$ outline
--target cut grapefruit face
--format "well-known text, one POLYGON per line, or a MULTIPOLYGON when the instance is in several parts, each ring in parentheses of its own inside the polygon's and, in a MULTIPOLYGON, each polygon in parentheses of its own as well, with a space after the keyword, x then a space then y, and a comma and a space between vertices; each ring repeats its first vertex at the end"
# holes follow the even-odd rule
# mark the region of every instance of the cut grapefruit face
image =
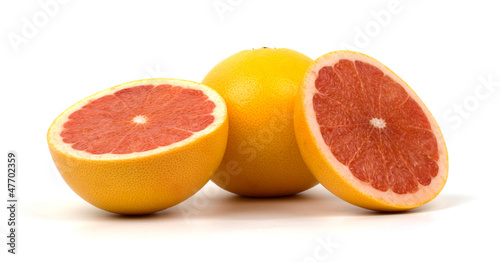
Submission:
POLYGON ((202 84, 183 80, 165 79, 150 79, 131 82, 110 88, 80 101, 62 113, 49 128, 47 137, 50 150, 57 168, 70 187, 79 195, 92 204, 105 210, 123 214, 143 214, 155 212, 177 204, 198 191, 210 178, 222 159, 227 141, 227 113, 224 100, 213 90, 202 84))
POLYGON ((447 151, 443 137, 437 123, 427 108, 411 88, 394 73, 378 61, 361 53, 346 51, 337 51, 322 56, 309 68, 296 101, 295 114, 295 130, 301 153, 306 163, 320 183, 337 196, 353 204, 373 210, 392 211, 406 210, 417 207, 433 199, 442 189, 447 179, 448 167, 447 151))

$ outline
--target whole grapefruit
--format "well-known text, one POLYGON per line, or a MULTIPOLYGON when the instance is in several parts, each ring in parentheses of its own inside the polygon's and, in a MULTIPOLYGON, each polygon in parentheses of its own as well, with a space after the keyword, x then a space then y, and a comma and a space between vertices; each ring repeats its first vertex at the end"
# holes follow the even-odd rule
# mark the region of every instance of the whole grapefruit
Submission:
POLYGON ((295 194, 315 186, 317 182, 306 166, 300 154, 294 133, 293 120, 294 100, 307 68, 313 63, 312 59, 294 50, 283 48, 262 48, 251 50, 245 50, 232 55, 219 63, 206 75, 202 82, 215 90, 225 99, 228 109, 229 127, 228 142, 225 154, 217 172, 213 176, 212 181, 224 189, 239 195, 253 197, 275 197, 295 194))

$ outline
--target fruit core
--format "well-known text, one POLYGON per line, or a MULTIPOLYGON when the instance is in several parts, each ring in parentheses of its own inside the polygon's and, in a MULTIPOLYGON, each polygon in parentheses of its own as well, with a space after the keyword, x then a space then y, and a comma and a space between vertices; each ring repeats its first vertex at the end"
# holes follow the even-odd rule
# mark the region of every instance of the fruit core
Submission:
POLYGON ((387 125, 386 124, 384 120, 379 118, 372 118, 370 121, 370 125, 371 123, 374 127, 382 129, 383 128, 387 125))
POLYGON ((137 124, 145 124, 147 121, 147 117, 142 115, 138 115, 134 117, 132 121, 136 123, 137 124))

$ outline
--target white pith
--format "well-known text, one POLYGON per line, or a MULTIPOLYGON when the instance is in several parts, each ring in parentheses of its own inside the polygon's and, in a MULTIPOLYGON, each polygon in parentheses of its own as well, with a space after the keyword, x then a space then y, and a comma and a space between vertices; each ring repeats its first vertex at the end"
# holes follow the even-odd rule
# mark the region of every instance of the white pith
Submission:
POLYGON ((147 117, 142 115, 138 115, 136 116, 131 120, 135 123, 138 124, 145 124, 147 121, 147 117))
POLYGON ((385 127, 386 125, 386 124, 385 120, 378 118, 373 118, 370 120, 370 124, 371 124, 375 127, 381 129, 385 127))
MULTIPOLYGON (((55 149, 60 151, 65 154, 84 159, 95 160, 127 159, 148 156, 171 150, 193 142, 201 137, 211 133, 222 125, 227 115, 227 111, 225 103, 223 99, 217 92, 202 84, 185 80, 169 79, 146 79, 129 82, 107 89, 90 96, 78 102, 69 108, 56 118, 48 131, 49 142, 53 145, 55 149), (122 89, 142 85, 161 85, 168 84, 174 86, 178 86, 191 89, 201 90, 204 94, 208 96, 208 99, 214 102, 216 106, 213 110, 214 122, 201 131, 195 132, 189 137, 185 139, 163 147, 159 147, 155 149, 142 152, 137 152, 126 154, 114 154, 110 153, 102 154, 93 154, 83 151, 73 149, 70 144, 65 143, 60 135, 63 129, 64 123, 68 121, 68 116, 81 108, 91 101, 104 96, 112 94, 122 89)), ((147 121, 147 118, 139 115, 130 120, 141 125, 141 122, 147 121)))
MULTIPOLYGON (((305 110, 307 124, 321 153, 343 179, 366 195, 390 204, 405 206, 426 202, 433 198, 442 188, 446 181, 448 169, 447 152, 443 137, 436 121, 424 104, 411 88, 389 69, 379 62, 369 57, 360 54, 347 51, 338 51, 326 55, 320 58, 309 70, 307 77, 304 81, 305 89, 303 105, 305 110), (318 71, 325 66, 334 66, 340 59, 345 59, 353 61, 358 60, 375 66, 402 86, 403 86, 411 98, 415 100, 423 110, 427 117, 431 125, 432 132, 436 136, 437 140, 439 155, 438 165, 439 169, 437 176, 432 179, 430 185, 426 186, 419 185, 418 192, 405 194, 397 194, 390 189, 384 192, 373 188, 368 182, 364 182, 355 177, 351 172, 348 167, 339 162, 332 153, 330 149, 323 140, 313 106, 313 97, 317 92, 315 85, 318 71)), ((381 121, 372 119, 371 124, 379 128, 386 125, 381 121)))

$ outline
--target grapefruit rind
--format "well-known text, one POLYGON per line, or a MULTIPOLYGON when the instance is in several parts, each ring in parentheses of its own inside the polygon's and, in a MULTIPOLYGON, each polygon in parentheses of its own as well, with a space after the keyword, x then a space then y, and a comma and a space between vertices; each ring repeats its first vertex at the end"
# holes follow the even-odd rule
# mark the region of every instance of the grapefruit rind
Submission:
POLYGON ((433 199, 442 189, 447 179, 448 169, 448 155, 444 139, 436 121, 422 101, 410 87, 392 71, 381 63, 374 59, 361 53, 350 51, 336 51, 324 55, 317 59, 306 73, 296 101, 294 120, 295 130, 301 153, 306 163, 320 183, 337 196, 351 203, 365 208, 386 211, 400 211, 417 207, 433 199), (358 60, 375 66, 403 87, 422 109, 431 125, 431 129, 437 140, 439 156, 438 164, 439 172, 432 180, 430 185, 426 186, 419 185, 418 191, 412 194, 398 194, 389 190, 385 192, 373 188, 368 182, 364 182, 356 178, 352 173, 349 168, 338 161, 329 148, 322 137, 313 106, 313 97, 316 92, 315 81, 321 68, 335 65, 340 59, 358 60))
POLYGON ((227 110, 224 100, 213 90, 204 85, 190 81, 171 79, 150 79, 135 81, 116 86, 100 92, 82 100, 63 112, 53 123, 49 129, 47 136, 50 153, 59 172, 65 181, 75 193, 94 206, 110 212, 127 215, 140 215, 153 213, 173 206, 185 200, 201 189, 209 180, 221 162, 226 147, 228 130, 227 110), (59 134, 63 125, 71 113, 77 110, 93 99, 109 94, 128 87, 148 84, 167 84, 202 90, 216 105, 213 111, 214 122, 199 132, 184 140, 148 151, 126 154, 110 154, 94 155, 86 152, 73 149, 70 144, 65 144, 59 134))

